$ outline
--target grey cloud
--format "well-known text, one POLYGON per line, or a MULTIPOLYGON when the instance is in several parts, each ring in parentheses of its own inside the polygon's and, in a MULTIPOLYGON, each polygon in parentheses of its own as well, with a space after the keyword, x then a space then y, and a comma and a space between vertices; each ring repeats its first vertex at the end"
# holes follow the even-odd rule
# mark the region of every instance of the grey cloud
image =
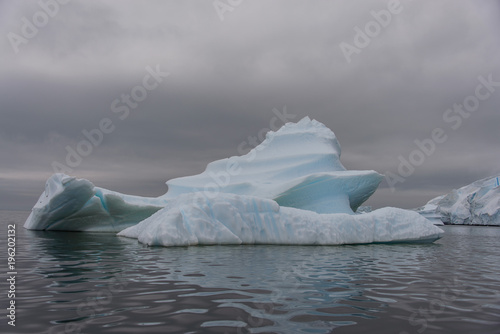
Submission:
MULTIPOLYGON (((15 55, 7 38, 1 39, 0 88, 0 169, 2 206, 29 209, 43 189, 43 182, 52 173, 52 161, 64 162, 67 145, 74 147, 83 139, 82 130, 96 128, 102 118, 110 118, 117 128, 73 171, 76 176, 89 178, 98 185, 129 193, 156 196, 167 190, 163 182, 171 178, 201 172, 209 161, 239 154, 238 145, 268 126, 274 108, 286 108, 299 119, 307 115, 324 123, 336 133, 343 149, 342 160, 349 169, 376 169, 381 173, 397 170, 399 154, 406 157, 415 149, 414 140, 427 138, 435 127, 444 127, 449 138, 392 193, 385 183, 367 204, 416 207, 436 195, 500 171, 498 141, 500 88, 454 131, 443 120, 444 111, 474 92, 478 76, 491 74, 500 82, 499 40, 497 36, 499 3, 490 1, 400 1, 404 9, 348 64, 339 47, 340 42, 353 43, 355 25, 362 28, 373 18, 370 12, 387 8, 387 1, 318 1, 311 3, 296 1, 246 1, 225 16, 221 23, 211 2, 119 1, 104 2, 74 0, 60 8, 60 12, 15 55), (141 83, 147 66, 157 66, 171 73, 123 122, 111 109, 112 101, 141 83)), ((0 25, 0 33, 18 32, 23 15, 29 18, 40 8, 36 1, 10 2, 0 2, 0 13, 8 13, 0 25)))

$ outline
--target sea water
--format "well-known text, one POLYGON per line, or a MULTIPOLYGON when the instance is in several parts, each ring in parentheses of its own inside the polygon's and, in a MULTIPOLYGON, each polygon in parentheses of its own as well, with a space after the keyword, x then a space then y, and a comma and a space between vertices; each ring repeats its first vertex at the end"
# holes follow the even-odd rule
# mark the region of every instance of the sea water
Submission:
POLYGON ((0 211, 0 248, 1 304, 0 333, 353 333, 500 333, 500 227, 444 226, 445 236, 433 244, 387 244, 328 246, 241 246, 147 247, 134 240, 101 233, 27 231, 22 226, 29 213, 0 211), (8 249, 15 246, 14 273, 10 275, 8 249), (15 245, 8 239, 8 225, 15 225, 15 245), (12 300, 15 304, 15 328, 9 316, 12 300), (12 285, 6 280, 15 275, 14 296, 10 293, 12 285))

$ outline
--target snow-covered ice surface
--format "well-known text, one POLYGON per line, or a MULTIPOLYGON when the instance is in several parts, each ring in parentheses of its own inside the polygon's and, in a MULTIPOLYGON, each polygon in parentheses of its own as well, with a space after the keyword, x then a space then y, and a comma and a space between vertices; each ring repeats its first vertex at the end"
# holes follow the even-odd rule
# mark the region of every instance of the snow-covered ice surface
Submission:
POLYGON ((428 202, 424 207, 416 210, 425 217, 432 216, 436 217, 446 224, 473 225, 500 225, 500 175, 491 177, 476 181, 471 184, 452 191, 448 194, 437 197, 428 202))
POLYGON ((245 155, 215 161, 209 164, 204 172, 197 175, 173 179, 167 182, 169 189, 166 198, 173 198, 181 194, 201 191, 210 196, 215 196, 219 193, 229 193, 254 196, 262 198, 273 199, 282 206, 311 210, 320 213, 352 213, 375 192, 383 176, 374 171, 347 171, 340 161, 341 148, 335 134, 322 123, 305 117, 297 123, 288 123, 275 132, 268 132, 264 141, 245 155))
POLYGON ((127 195, 94 186, 91 182, 85 179, 79 179, 62 174, 54 174, 46 182, 45 190, 39 198, 25 224, 24 228, 35 230, 89 231, 104 232, 118 232, 127 227, 131 226, 148 217, 166 205, 167 201, 161 198, 149 198, 127 195))
POLYGON ((435 225, 439 226, 443 226, 444 224, 441 218, 442 216, 437 210, 437 206, 438 202, 446 195, 442 195, 435 198, 430 201, 425 205, 421 207, 414 209, 416 211, 424 217, 429 220, 435 225))
POLYGON ((443 231, 435 226, 416 212, 393 208, 383 208, 366 214, 352 215, 343 213, 331 214, 319 214, 311 211, 279 206, 275 201, 250 196, 230 194, 220 194, 212 199, 202 193, 182 194, 170 202, 166 207, 140 223, 122 231, 117 235, 132 238, 137 238, 139 242, 154 246, 175 246, 229 244, 278 244, 301 245, 331 245, 394 242, 431 242, 441 237, 443 231))
POLYGON ((329 245, 380 242, 432 241, 440 237, 442 231, 414 212, 391 208, 380 209, 369 213, 354 214, 357 208, 374 193, 383 177, 375 171, 347 171, 340 161, 340 146, 333 132, 321 123, 307 117, 296 123, 288 123, 276 132, 269 132, 263 142, 245 155, 211 162, 203 173, 167 181, 169 189, 166 194, 157 198, 147 198, 122 194, 94 186, 90 181, 56 173, 47 181, 46 188, 25 224, 28 229, 47 230, 119 232, 121 236, 136 238, 141 242, 151 245, 238 244, 320 244, 329 245))

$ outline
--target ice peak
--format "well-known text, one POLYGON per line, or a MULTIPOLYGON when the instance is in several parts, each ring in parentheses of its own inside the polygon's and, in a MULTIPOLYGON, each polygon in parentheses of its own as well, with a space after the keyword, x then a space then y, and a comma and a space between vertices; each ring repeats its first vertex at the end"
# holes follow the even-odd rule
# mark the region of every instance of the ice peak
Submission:
POLYGON ((286 135, 291 134, 295 135, 301 133, 313 133, 317 136, 336 140, 335 134, 327 127, 322 123, 314 119, 312 119, 307 116, 296 123, 292 122, 288 122, 276 131, 268 131, 266 138, 267 138, 279 135, 286 135))
POLYGON ((265 140, 251 151, 250 154, 269 152, 273 155, 278 155, 297 154, 298 152, 307 153, 333 153, 340 157, 341 151, 341 147, 333 131, 320 122, 307 116, 296 122, 288 122, 276 131, 269 131, 266 135, 265 140))

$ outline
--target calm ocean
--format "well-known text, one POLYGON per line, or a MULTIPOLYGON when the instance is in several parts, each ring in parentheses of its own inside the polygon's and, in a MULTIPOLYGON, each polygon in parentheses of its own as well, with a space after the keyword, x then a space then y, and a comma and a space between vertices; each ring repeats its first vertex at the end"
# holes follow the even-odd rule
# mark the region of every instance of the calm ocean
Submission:
POLYGON ((432 244, 384 244, 322 247, 316 246, 217 246, 168 248, 143 246, 135 240, 117 237, 111 234, 26 231, 22 226, 29 213, 0 211, 0 241, 1 308, 0 333, 285 333, 393 333, 397 334, 448 333, 500 333, 500 227, 482 227, 445 226, 445 237, 432 244), (15 225, 15 264, 8 270, 8 224, 15 225), (15 315, 15 322, 8 318, 9 313, 15 315), (13 300, 15 309, 7 309, 13 300))

